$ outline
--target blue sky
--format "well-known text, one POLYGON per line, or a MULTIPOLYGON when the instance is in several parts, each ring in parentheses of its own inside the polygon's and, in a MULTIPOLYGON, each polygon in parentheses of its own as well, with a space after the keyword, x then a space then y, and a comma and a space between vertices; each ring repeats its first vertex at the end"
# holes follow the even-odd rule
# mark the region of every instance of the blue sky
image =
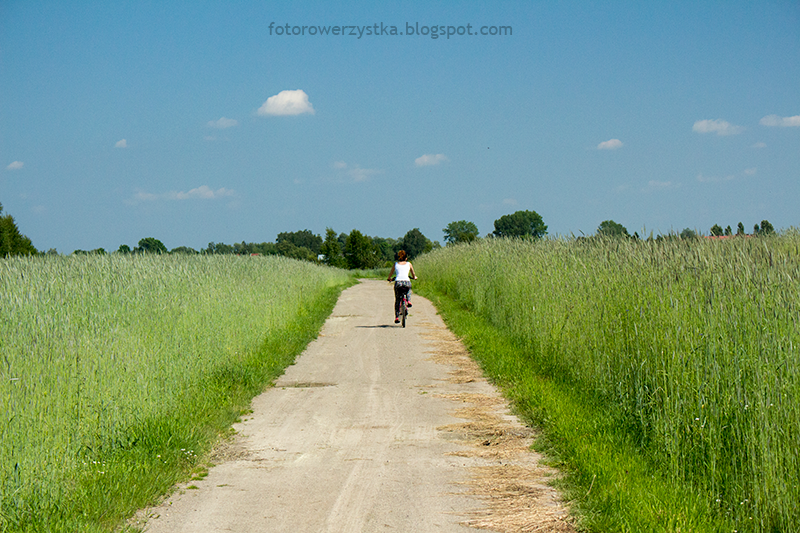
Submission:
POLYGON ((204 248, 210 242, 273 242, 279 232, 307 229, 323 235, 326 227, 397 239, 416 226, 432 240, 443 240, 442 230, 451 220, 472 220, 484 236, 500 216, 527 208, 541 214, 551 234, 592 234, 602 220, 613 219, 632 231, 708 230, 714 224, 751 227, 765 218, 781 229, 800 225, 800 8, 798 1, 721 2, 329 2, 47 2, 6 0, 0 4, 0 203, 39 250, 114 249, 152 235, 169 247, 204 248), (407 34, 406 25, 470 27, 477 34, 437 38, 407 34), (303 26, 361 26, 362 35, 277 35, 288 24, 291 31, 308 32, 303 26), (399 35, 366 35, 373 25, 396 26, 399 35), (502 26, 511 26, 511 35, 480 35, 502 26))

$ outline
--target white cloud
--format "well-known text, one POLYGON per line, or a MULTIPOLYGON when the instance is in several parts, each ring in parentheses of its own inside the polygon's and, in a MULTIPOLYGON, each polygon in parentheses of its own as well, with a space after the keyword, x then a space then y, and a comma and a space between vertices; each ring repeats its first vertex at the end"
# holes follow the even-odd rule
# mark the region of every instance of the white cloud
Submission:
POLYGON ((613 150, 621 148, 624 144, 618 139, 610 139, 610 140, 602 142, 597 145, 597 150, 613 150))
POLYGON ((655 189, 662 190, 678 188, 681 184, 674 183, 671 181, 662 181, 650 180, 648 183, 648 187, 651 189, 655 189))
POLYGON ((234 119, 230 119, 223 116, 219 119, 215 121, 210 121, 206 124, 210 127, 220 129, 225 129, 236 126, 238 125, 238 121, 234 119))
POLYGON ((762 118, 759 123, 764 126, 793 127, 800 127, 800 115, 789 117, 782 117, 772 114, 774 115, 769 115, 762 118))
POLYGON ((126 139, 122 139, 115 143, 115 147, 120 148, 127 148, 127 143, 126 139))
POLYGON ((19 161, 13 161, 13 162, 8 165, 7 165, 6 169, 9 170, 17 170, 23 168, 24 164, 23 162, 19 161))
POLYGON ((263 105, 258 109, 257 114, 263 116, 283 116, 304 114, 305 113, 314 114, 315 112, 307 94, 302 90, 284 90, 276 95, 269 97, 263 105))
POLYGON ((697 181, 705 183, 714 183, 730 181, 735 179, 735 175, 729 175, 724 177, 712 176, 704 176, 701 172, 697 176, 697 181))
POLYGON ((744 174, 748 176, 752 176, 756 174, 757 172, 757 168, 755 167, 751 167, 753 168, 748 168, 743 171, 744 174))
POLYGON ((443 154, 425 154, 416 159, 415 160, 415 165, 420 167, 423 166, 431 166, 440 164, 440 163, 449 161, 449 158, 443 154))
POLYGON ((701 133, 715 133, 721 136, 738 134, 743 132, 745 128, 733 125, 722 119, 712 120, 704 120, 696 121, 693 126, 693 131, 701 133))
POLYGON ((138 191, 127 203, 135 204, 140 202, 164 200, 190 200, 194 199, 205 200, 217 199, 234 195, 235 191, 224 188, 213 190, 205 185, 186 191, 171 191, 159 194, 150 193, 143 191, 138 191))
POLYGON ((758 142, 754 144, 753 143, 752 148, 760 149, 765 148, 767 147, 766 143, 762 142, 758 142))
POLYGON ((505 198, 507 199, 503 199, 502 204, 504 205, 513 206, 517 206, 519 202, 515 199, 511 198, 505 198))
POLYGON ((349 177, 352 182, 364 182, 369 180, 372 176, 383 173, 383 171, 379 169, 371 169, 363 168, 358 165, 349 165, 343 161, 336 161, 331 165, 341 173, 349 177))

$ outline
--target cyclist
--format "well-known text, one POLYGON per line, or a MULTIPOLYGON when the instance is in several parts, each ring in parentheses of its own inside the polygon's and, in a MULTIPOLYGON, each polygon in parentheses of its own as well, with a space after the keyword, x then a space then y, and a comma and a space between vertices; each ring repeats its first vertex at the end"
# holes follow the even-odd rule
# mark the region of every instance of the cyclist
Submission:
POLYGON ((407 254, 404 250, 400 250, 397 254, 397 260, 393 266, 389 274, 388 281, 392 281, 393 277, 395 282, 394 288, 395 296, 395 324, 400 322, 399 314, 401 302, 404 294, 408 302, 408 307, 412 307, 410 301, 408 301, 411 290, 411 280, 417 278, 411 263, 407 261, 407 254))

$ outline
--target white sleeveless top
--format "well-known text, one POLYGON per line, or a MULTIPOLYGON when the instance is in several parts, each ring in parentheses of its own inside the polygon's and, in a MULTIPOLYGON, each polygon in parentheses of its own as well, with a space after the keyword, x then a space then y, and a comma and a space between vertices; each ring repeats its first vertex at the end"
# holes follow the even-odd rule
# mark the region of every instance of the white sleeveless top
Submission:
POLYGON ((411 263, 406 262, 404 265, 397 263, 394 265, 396 277, 396 281, 411 281, 409 276, 411 268, 411 263))

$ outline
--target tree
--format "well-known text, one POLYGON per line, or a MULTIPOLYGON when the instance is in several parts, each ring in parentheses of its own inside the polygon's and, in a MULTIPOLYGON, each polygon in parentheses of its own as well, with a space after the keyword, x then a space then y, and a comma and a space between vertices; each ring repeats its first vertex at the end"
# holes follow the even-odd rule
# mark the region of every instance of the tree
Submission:
POLYGON ((194 255, 199 253, 191 247, 182 246, 179 246, 179 247, 174 248, 169 252, 172 254, 181 254, 194 255))
POLYGON ((277 244, 277 251, 279 255, 295 259, 309 261, 317 261, 317 254, 310 249, 304 246, 298 246, 287 240, 285 240, 277 244))
POLYGON ((131 248, 126 244, 121 244, 118 249, 116 253, 125 254, 130 254, 131 252, 131 248))
POLYGON ((320 253, 324 255, 324 263, 332 267, 342 268, 346 267, 346 262, 342 252, 342 247, 338 239, 336 232, 331 228, 326 228, 326 234, 325 239, 320 249, 320 253))
POLYGON ((724 235, 727 236, 731 236, 733 235, 731 226, 729 224, 725 229, 724 235))
POLYGON ((139 241, 137 248, 135 248, 134 252, 141 253, 151 253, 160 254, 167 253, 167 249, 165 245, 159 240, 152 237, 147 237, 149 238, 144 238, 139 241))
POLYGON ((524 237, 529 236, 535 238, 540 238, 547 234, 547 227, 543 222, 542 217, 534 211, 518 211, 512 214, 503 216, 494 222, 495 229, 493 234, 498 237, 524 237))
POLYGON ((354 228, 347 238, 343 252, 347 265, 351 269, 368 269, 378 267, 379 261, 377 251, 371 239, 354 228))
POLYGON ((622 225, 612 220, 607 220, 600 223, 597 230, 597 235, 609 237, 628 237, 629 235, 628 230, 622 225))
POLYGON ((445 237, 445 241, 448 245, 466 242, 471 242, 477 239, 479 234, 477 226, 472 222, 464 220, 450 222, 443 230, 445 237))
POLYGON ((372 237, 373 244, 376 248, 381 263, 392 263, 395 258, 396 251, 400 249, 400 241, 390 238, 376 237, 372 237))
POLYGON ((721 236, 723 235, 723 231, 722 227, 717 224, 715 224, 711 227, 710 231, 710 235, 713 236, 721 236))
POLYGON ((773 225, 767 220, 762 220, 760 226, 758 233, 760 235, 767 235, 774 234, 775 232, 773 225))
POLYGON ((685 229, 681 231, 680 235, 681 239, 692 239, 697 238, 697 232, 689 228, 685 228, 685 229))
POLYGON ((306 248, 312 251, 315 256, 320 253, 320 249, 323 242, 322 238, 318 235, 314 235, 311 231, 306 229, 301 231, 279 233, 275 243, 279 245, 284 242, 289 242, 299 248, 306 248))
POLYGON ((2 204, 0 204, 0 257, 7 257, 17 255, 33 255, 38 253, 36 249, 29 238, 21 234, 12 216, 10 215, 2 215, 2 204))
POLYGON ((744 226, 742 222, 739 222, 737 226, 737 231, 736 235, 739 236, 744 236, 745 234, 745 230, 744 226))
POLYGON ((402 249, 406 251, 409 259, 416 257, 433 249, 433 243, 423 235, 418 228, 415 228, 406 233, 401 242, 402 249))

